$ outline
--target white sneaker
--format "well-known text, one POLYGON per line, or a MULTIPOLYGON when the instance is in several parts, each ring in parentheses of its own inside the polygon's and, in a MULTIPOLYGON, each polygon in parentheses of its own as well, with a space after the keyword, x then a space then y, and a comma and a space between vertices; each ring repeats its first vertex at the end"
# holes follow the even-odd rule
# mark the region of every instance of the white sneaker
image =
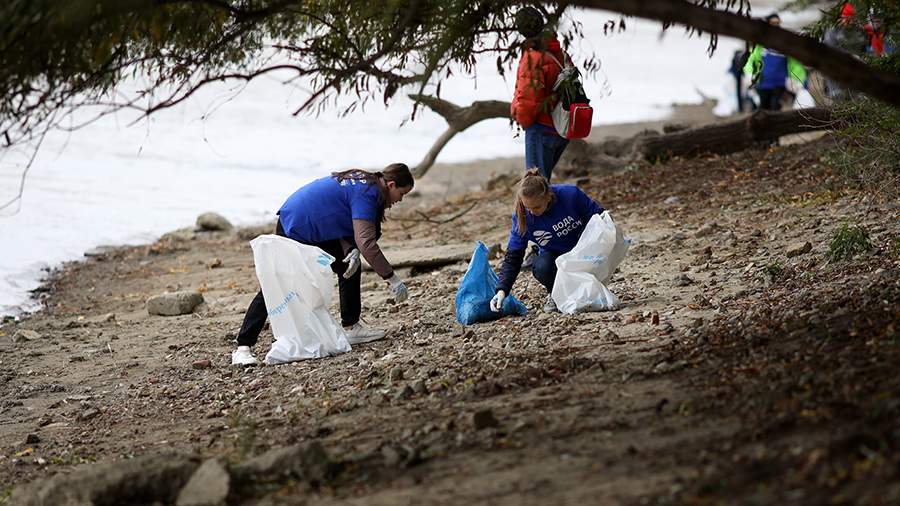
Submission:
POLYGON ((382 339, 386 334, 384 330, 368 329, 360 323, 357 323, 349 329, 345 329, 346 334, 348 341, 351 345, 366 343, 382 339))
POLYGON ((547 300, 543 307, 543 312, 550 313, 559 312, 559 311, 554 299, 549 294, 547 300))
POLYGON ((254 365, 258 364, 258 360, 252 355, 249 346, 238 346, 236 350, 232 354, 232 365, 254 365))

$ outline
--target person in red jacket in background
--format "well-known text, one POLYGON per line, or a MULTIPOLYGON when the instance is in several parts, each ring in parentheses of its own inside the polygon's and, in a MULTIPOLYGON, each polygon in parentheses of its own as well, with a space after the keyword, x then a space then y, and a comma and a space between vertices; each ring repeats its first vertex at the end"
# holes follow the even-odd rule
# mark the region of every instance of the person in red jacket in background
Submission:
POLYGON ((555 102, 553 88, 563 65, 570 59, 563 51, 554 33, 545 30, 546 24, 542 13, 533 7, 524 7, 516 13, 515 21, 518 32, 525 37, 522 54, 518 67, 514 97, 511 103, 511 117, 525 130, 525 171, 536 168, 543 177, 549 181, 553 170, 568 144, 568 140, 560 136, 555 129, 551 115, 555 102))

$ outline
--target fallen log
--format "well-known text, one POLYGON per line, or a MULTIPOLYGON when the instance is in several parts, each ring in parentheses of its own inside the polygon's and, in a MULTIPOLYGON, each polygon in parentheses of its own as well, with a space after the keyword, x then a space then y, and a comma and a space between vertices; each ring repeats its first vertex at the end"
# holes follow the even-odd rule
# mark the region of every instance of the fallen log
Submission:
MULTIPOLYGON (((463 244, 452 244, 404 249, 394 249, 388 248, 384 250, 385 256, 394 268, 407 267, 438 267, 468 260, 474 251, 475 243, 465 243, 463 244)), ((364 269, 371 270, 367 262, 363 262, 364 269)))
POLYGON ((727 154, 740 151, 761 143, 773 141, 784 135, 816 131, 832 128, 832 109, 818 107, 777 112, 761 111, 739 119, 688 129, 666 134, 650 135, 642 135, 634 141, 633 157, 650 161, 663 160, 677 156, 687 157, 705 153, 727 154))

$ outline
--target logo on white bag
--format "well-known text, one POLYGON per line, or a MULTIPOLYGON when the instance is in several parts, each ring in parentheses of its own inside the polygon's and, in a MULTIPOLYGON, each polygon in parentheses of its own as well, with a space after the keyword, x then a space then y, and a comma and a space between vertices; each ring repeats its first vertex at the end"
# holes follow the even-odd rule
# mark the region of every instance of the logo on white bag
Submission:
POLYGON ((546 246, 552 237, 552 233, 547 231, 539 230, 534 232, 534 236, 535 240, 541 247, 546 246))
POLYGON ((268 311, 268 316, 270 317, 281 314, 285 311, 287 307, 289 302, 295 298, 300 297, 297 293, 292 290, 287 294, 279 305, 275 307, 268 311))
POLYGON ((329 256, 325 254, 320 254, 316 261, 317 261, 317 263, 324 267, 329 266, 332 262, 332 258, 329 256))

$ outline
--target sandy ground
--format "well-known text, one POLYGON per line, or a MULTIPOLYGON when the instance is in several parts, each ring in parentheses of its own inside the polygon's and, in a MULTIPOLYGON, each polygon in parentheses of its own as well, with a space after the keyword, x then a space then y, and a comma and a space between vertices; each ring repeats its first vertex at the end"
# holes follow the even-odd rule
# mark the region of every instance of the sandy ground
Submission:
MULTIPOLYGON (((453 299, 466 263, 419 271, 401 270, 412 295, 407 303, 391 304, 384 284, 369 272, 363 278, 363 321, 389 330, 389 338, 335 357, 280 366, 230 367, 232 340, 257 286, 248 239, 263 230, 172 234, 149 246, 121 248, 61 269, 44 289, 46 310, 0 328, 0 492, 28 481, 101 463, 171 451, 236 462, 296 442, 319 442, 341 469, 326 483, 279 479, 231 493, 228 504, 896 504, 900 499, 900 393, 898 332, 898 204, 877 194, 846 189, 821 156, 833 143, 826 138, 800 145, 637 167, 614 174, 596 174, 573 181, 608 208, 635 244, 609 287, 624 301, 621 310, 570 316, 540 312, 546 293, 524 272, 513 290, 530 309, 528 316, 462 328, 454 319, 453 299), (171 317, 149 316, 144 301, 161 292, 182 289, 201 290, 206 301, 193 314, 171 317), (864 226, 874 249, 849 261, 829 260, 828 248, 835 231, 844 223, 864 226)), ((424 190, 391 212, 381 245, 388 251, 423 245, 505 241, 514 178, 500 176, 488 190, 449 192, 446 198, 424 190)), ((517 171, 521 159, 492 163, 494 172, 517 171)), ((459 167, 436 167, 432 175, 457 178, 459 167)), ((272 336, 266 329, 256 352, 264 355, 272 336)), ((469 170, 489 171, 485 164, 468 164, 469 170)))

